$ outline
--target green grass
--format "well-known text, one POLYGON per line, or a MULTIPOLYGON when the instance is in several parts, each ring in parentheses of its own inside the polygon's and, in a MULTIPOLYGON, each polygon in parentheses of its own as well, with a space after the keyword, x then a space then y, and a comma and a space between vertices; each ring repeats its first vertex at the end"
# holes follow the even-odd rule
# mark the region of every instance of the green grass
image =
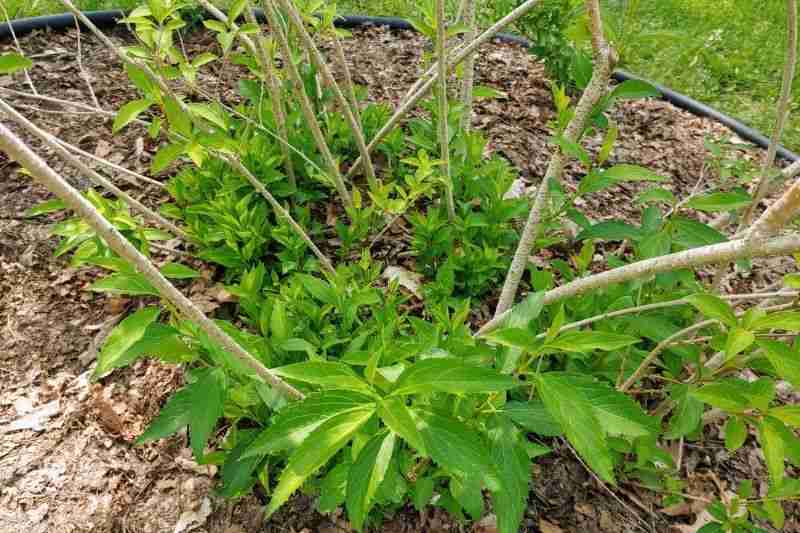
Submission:
MULTIPOLYGON (((609 25, 616 28, 616 42, 625 68, 655 80, 732 115, 770 135, 774 124, 774 104, 779 91, 785 51, 785 0, 642 0, 632 17, 623 17, 624 8, 634 0, 604 0, 609 25)), ((402 16, 417 8, 414 0, 339 0, 340 10, 346 13, 402 16)), ((64 11, 58 0, 3 0, 12 18, 64 11)), ((88 10, 116 7, 129 8, 140 0, 77 0, 77 5, 88 10)), ((800 151, 800 116, 796 113, 787 126, 784 142, 788 147, 800 151)), ((512 5, 514 0, 485 0, 484 11, 487 18, 493 18, 495 11, 503 12, 508 7, 494 8, 495 4, 512 5)), ((800 89, 798 89, 792 110, 800 109, 800 89)))

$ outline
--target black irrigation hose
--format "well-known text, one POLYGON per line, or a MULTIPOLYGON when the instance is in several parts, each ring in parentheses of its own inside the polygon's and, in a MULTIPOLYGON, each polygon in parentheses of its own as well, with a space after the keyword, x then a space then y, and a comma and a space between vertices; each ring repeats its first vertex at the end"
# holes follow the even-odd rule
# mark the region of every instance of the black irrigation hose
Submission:
MULTIPOLYGON (((769 147, 769 138, 763 134, 738 120, 698 101, 661 85, 622 70, 616 70, 613 75, 614 79, 621 82, 634 79, 647 81, 659 90, 664 100, 695 115, 709 118, 722 124, 742 138, 762 148, 769 147)), ((14 32, 19 35, 46 28, 57 30, 73 28, 75 24, 73 15, 66 13, 64 14, 18 19, 11 22, 14 32)), ((411 24, 403 19, 392 17, 346 16, 336 19, 336 25, 345 28, 354 28, 368 25, 385 26, 395 30, 413 30, 411 24)), ((96 25, 102 27, 114 26, 124 15, 122 10, 85 11, 88 18, 96 25)), ((510 34, 498 34, 495 39, 528 47, 532 44, 525 38, 510 34)), ((779 156, 791 162, 800 161, 800 156, 784 147, 779 145, 777 152, 779 156)), ((8 23, 1 23, 0 28, 0 40, 9 38, 11 34, 8 23)), ((255 14, 259 19, 263 19, 263 11, 256 9, 255 14)))

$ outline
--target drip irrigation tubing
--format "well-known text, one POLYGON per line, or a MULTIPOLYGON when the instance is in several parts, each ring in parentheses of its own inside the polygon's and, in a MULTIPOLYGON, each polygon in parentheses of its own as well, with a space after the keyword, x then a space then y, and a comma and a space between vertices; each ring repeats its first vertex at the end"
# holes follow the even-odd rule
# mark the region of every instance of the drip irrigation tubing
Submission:
MULTIPOLYGON (((748 126, 735 118, 694 99, 655 82, 618 68, 613 74, 613 78, 620 83, 629 80, 642 80, 656 87, 664 100, 695 115, 708 118, 725 126, 741 138, 765 149, 769 146, 769 138, 762 133, 748 126)), ((65 30, 75 26, 75 19, 71 13, 60 14, 17 19, 7 23, 0 24, 0 40, 10 39, 12 27, 15 34, 19 36, 37 30, 51 29, 56 30, 65 30)), ((414 30, 413 26, 404 19, 392 17, 360 16, 343 16, 336 19, 336 26, 343 28, 354 28, 366 26, 386 26, 393 30, 414 30)), ((112 27, 126 14, 121 10, 85 11, 86 16, 98 27, 112 27)), ((494 38, 498 41, 517 44, 527 47, 531 47, 531 42, 525 38, 517 35, 501 33, 494 38)), ((777 151, 778 156, 790 162, 800 161, 800 155, 780 145, 777 151)), ((255 9, 254 13, 259 20, 264 20, 262 9, 255 9)))

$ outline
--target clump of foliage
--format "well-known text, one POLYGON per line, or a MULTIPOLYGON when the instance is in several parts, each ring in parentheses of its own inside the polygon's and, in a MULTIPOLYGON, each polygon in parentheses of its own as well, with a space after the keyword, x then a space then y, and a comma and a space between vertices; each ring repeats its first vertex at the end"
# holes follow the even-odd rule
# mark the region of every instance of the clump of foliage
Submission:
MULTIPOLYGON (((585 2, 596 63, 577 88, 586 90, 573 102, 563 85, 554 84, 553 159, 537 192, 509 195, 518 181, 514 168, 498 155, 486 155, 486 138, 460 124, 469 107, 439 88, 429 100, 412 94, 424 112, 391 132, 392 110, 357 97, 360 91, 331 79, 303 32, 336 44, 335 6, 314 2, 266 1, 270 33, 251 19, 247 0, 234 1, 227 14, 203 20, 216 37, 219 49, 188 58, 177 41, 189 1, 149 0, 127 16, 138 43, 119 52, 141 97, 121 107, 114 124, 117 130, 142 121, 161 146, 153 161, 152 175, 176 168, 165 187, 173 199, 159 210, 179 226, 192 256, 216 264, 225 287, 239 301, 233 315, 207 324, 145 268, 153 243, 173 236, 130 213, 125 203, 90 190, 85 197, 114 230, 74 216, 56 226, 60 255, 71 253, 73 265, 95 265, 110 271, 89 288, 97 292, 162 298, 162 305, 145 305, 117 325, 98 356, 97 379, 146 355, 184 366, 187 380, 138 439, 141 444, 187 429, 196 461, 220 466, 219 494, 236 498, 256 488, 269 498, 267 517, 299 490, 318 494, 321 512, 343 506, 358 531, 403 505, 442 507, 461 521, 484 515, 487 493, 503 533, 517 531, 526 508, 533 460, 548 452, 547 439, 563 436, 602 481, 613 484, 630 479, 663 493, 667 503, 681 501, 681 472, 665 448, 675 440, 701 440, 708 415, 727 417, 725 446, 736 451, 754 433, 769 472, 769 494, 756 498, 746 482, 735 500, 713 504, 710 531, 748 531, 763 519, 782 527, 782 500, 800 496, 800 482, 786 476, 786 461, 800 466, 800 409, 775 402, 778 379, 800 386, 800 343, 785 340, 800 329, 796 292, 734 295, 717 293, 691 267, 752 257, 800 250, 796 237, 769 239, 798 209, 783 199, 754 224, 761 242, 725 234, 724 225, 702 223, 695 212, 736 217, 754 201, 748 183, 759 175, 730 163, 716 146, 708 166, 727 179, 680 199, 665 186, 667 178, 640 166, 611 163, 618 131, 606 112, 620 100, 657 95, 649 85, 632 81, 607 91, 613 53, 604 41, 598 2, 585 2), (371 252, 385 240, 386 228, 402 218, 408 222, 407 254, 424 280, 416 306, 403 279, 383 277, 386 268, 371 252), (642 185, 640 221, 593 221, 580 211, 581 200, 631 181, 642 185), (208 64, 227 61, 245 67, 238 104, 221 101, 196 81, 208 64), (559 181, 565 162, 572 158, 586 170, 578 190, 567 190, 559 181), (372 180, 359 135, 383 156, 372 180), (502 284, 501 305, 488 323, 477 308, 495 296, 502 284), (549 248, 555 259, 540 267, 527 264, 532 248, 549 248), (601 149, 591 153, 582 143, 589 134, 603 137, 601 149), (597 263, 596 251, 620 240, 624 244, 597 263), (656 379, 664 386, 655 391, 633 389, 656 379), (520 282, 529 294, 512 307, 520 282), (743 368, 757 373, 755 382, 740 378, 743 368), (338 248, 316 246, 336 236, 338 248), (108 238, 119 233, 127 245, 108 238)), ((442 5, 430 2, 414 24, 440 46, 428 62, 445 61, 462 27, 446 24, 442 5)), ((166 263, 159 272, 177 284, 200 275, 186 264, 166 263)), ((37 215, 75 205, 53 201, 31 212, 37 215)), ((784 279, 789 290, 800 287, 796 274, 784 279)), ((476 90, 477 97, 492 97, 492 91, 476 90)), ((15 56, 16 69, 30 66, 15 56)))

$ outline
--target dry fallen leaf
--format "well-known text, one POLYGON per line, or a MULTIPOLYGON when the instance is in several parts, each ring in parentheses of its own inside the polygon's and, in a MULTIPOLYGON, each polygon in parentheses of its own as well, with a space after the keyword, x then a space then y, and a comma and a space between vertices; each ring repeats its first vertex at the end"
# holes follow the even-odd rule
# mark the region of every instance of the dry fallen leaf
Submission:
POLYGON ((420 289, 423 277, 422 275, 411 271, 403 267, 395 266, 389 266, 384 271, 382 277, 389 281, 398 280, 399 285, 409 291, 420 300, 422 297, 420 289))
POLYGON ((563 533, 563 530, 558 526, 544 519, 540 519, 538 524, 540 529, 542 533, 563 533))

